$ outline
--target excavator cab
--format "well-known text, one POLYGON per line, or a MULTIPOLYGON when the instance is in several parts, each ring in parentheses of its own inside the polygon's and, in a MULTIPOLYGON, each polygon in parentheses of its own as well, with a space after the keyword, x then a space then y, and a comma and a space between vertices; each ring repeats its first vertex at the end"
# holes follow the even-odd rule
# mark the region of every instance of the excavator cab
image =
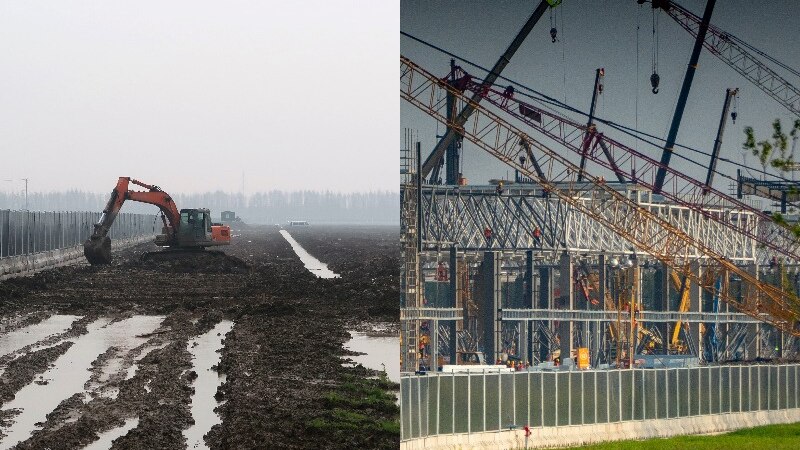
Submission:
POLYGON ((230 244, 230 228, 221 224, 212 223, 209 209, 180 209, 180 221, 177 232, 177 246, 183 248, 195 248, 222 245, 230 244))

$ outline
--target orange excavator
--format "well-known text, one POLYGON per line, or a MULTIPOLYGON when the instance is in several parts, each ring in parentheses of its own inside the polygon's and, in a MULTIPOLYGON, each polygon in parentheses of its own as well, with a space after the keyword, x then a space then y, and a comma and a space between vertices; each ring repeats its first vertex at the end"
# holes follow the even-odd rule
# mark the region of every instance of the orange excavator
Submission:
POLYGON ((93 233, 84 244, 84 254, 91 265, 111 264, 111 240, 107 235, 123 204, 127 200, 136 201, 155 205, 159 207, 163 224, 162 234, 156 236, 155 243, 159 246, 182 249, 201 249, 206 247, 230 244, 230 227, 222 224, 212 223, 209 209, 178 209, 171 197, 158 186, 150 185, 128 177, 120 177, 104 209, 99 221, 95 224, 93 233), (148 191, 134 191, 129 189, 130 184, 141 186, 148 191))

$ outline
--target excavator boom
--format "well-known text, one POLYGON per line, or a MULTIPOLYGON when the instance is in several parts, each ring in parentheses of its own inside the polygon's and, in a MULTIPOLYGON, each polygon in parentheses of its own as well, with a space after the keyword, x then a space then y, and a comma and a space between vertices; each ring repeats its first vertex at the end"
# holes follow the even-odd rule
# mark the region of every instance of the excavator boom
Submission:
POLYGON ((84 244, 84 254, 91 265, 111 264, 111 242, 108 233, 124 202, 128 200, 151 204, 158 206, 162 214, 163 227, 162 234, 157 236, 156 243, 161 246, 199 248, 216 245, 225 245, 230 243, 230 227, 211 223, 210 212, 206 209, 185 209, 179 211, 171 196, 155 185, 150 185, 128 177, 120 177, 104 209, 99 221, 94 226, 93 233, 84 244), (130 184, 144 187, 147 191, 130 191, 130 184))

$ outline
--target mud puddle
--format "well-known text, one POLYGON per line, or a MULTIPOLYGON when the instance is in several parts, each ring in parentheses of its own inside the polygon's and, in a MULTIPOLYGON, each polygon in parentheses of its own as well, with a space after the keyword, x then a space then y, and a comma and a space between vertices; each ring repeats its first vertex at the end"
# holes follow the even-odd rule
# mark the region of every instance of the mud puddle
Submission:
POLYGON ((327 264, 321 262, 310 254, 292 237, 288 231, 284 230, 280 230, 280 234, 288 241, 292 248, 308 270, 319 278, 338 278, 341 276, 328 269, 327 264))
POLYGON ((47 414, 52 411, 64 400, 77 393, 83 392, 85 383, 90 380, 92 362, 114 345, 125 352, 145 342, 148 339, 136 336, 151 333, 157 329, 163 320, 163 316, 134 316, 114 323, 111 318, 98 319, 87 326, 87 333, 74 339, 74 343, 70 349, 55 361, 54 365, 42 375, 43 383, 33 383, 26 386, 17 393, 14 399, 3 406, 5 411, 16 409, 20 411, 9 428, 3 430, 7 435, 0 443, 0 449, 5 449, 27 439, 37 427, 37 423, 45 422, 47 414))
POLYGON ((123 425, 100 434, 98 440, 93 442, 82 449, 83 450, 107 450, 111 448, 114 440, 127 434, 131 430, 137 427, 140 419, 138 418, 128 418, 123 425))
POLYGON ((79 316, 69 315, 54 315, 36 324, 23 327, 0 336, 0 357, 17 351, 32 344, 34 344, 52 335, 62 333, 68 329, 79 316))
POLYGON ((357 356, 349 356, 349 358, 365 367, 375 370, 385 370, 390 380, 400 383, 400 372, 399 353, 400 349, 399 336, 394 334, 352 331, 350 331, 351 339, 344 344, 345 349, 365 354, 357 356))
POLYGON ((187 448, 192 449, 198 448, 203 449, 208 448, 202 437, 215 425, 221 423, 221 419, 214 410, 218 405, 215 395, 219 386, 224 380, 224 376, 211 368, 219 364, 222 355, 217 351, 222 348, 225 335, 233 328, 233 322, 224 319, 216 325, 212 330, 189 341, 188 350, 192 355, 193 369, 197 376, 193 383, 194 392, 191 399, 191 413, 195 423, 183 433, 187 440, 187 448))

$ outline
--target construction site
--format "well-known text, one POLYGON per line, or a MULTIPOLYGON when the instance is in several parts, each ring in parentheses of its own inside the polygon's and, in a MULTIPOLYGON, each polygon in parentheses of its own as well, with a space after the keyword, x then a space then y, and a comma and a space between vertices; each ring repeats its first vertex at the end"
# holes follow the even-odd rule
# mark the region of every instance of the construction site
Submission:
MULTIPOLYGON (((658 119, 667 127, 663 138, 606 118, 600 106, 610 72, 596 67, 593 86, 568 86, 565 64, 564 94, 583 88, 589 108, 578 108, 536 89, 541 79, 504 76, 520 47, 534 53, 550 43, 528 42, 545 34, 549 14, 551 43, 557 46, 565 23, 557 14, 570 1, 544 0, 530 5, 523 27, 505 31, 493 67, 473 62, 469 41, 458 50, 411 30, 447 29, 447 23, 416 26, 406 15, 401 19, 400 90, 402 135, 400 145, 402 270, 401 283, 401 448, 521 448, 574 446, 604 441, 721 432, 768 423, 800 422, 800 258, 794 152, 800 128, 800 73, 776 58, 715 25, 715 0, 703 0, 694 12, 672 1, 633 2, 613 10, 614 14, 644 17, 653 28, 653 67, 645 89, 675 100, 658 119), (741 90, 768 100, 775 121, 772 141, 743 140, 737 100, 741 90), (661 87, 657 64, 657 29, 670 28, 690 45, 681 49, 680 79, 661 87), (691 97, 716 124, 697 144, 679 140, 681 125, 696 119, 683 111, 691 97), (718 93, 692 90, 693 78, 711 65, 712 60, 740 85, 718 93), (762 160, 748 164, 723 152, 723 137, 762 160)), ((639 27, 637 23, 636 46, 638 75, 639 27)))
POLYGON ((229 211, 226 222, 211 222, 211 211, 202 208, 177 210, 170 196, 156 186, 121 177, 103 213, 0 211, 0 448, 41 449, 176 448, 397 448, 399 439, 396 365, 399 271, 397 228, 392 226, 249 225, 229 211), (120 212, 124 201, 156 204, 162 211, 163 228, 153 226, 158 216, 120 212))

